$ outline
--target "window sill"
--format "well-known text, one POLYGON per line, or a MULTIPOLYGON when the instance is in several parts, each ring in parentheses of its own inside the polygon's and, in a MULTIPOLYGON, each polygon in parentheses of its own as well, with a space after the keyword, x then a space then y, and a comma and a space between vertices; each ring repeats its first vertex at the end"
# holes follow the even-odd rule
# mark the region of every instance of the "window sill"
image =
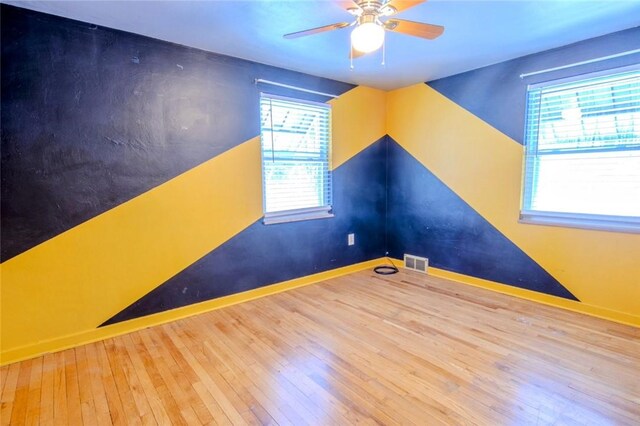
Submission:
POLYGON ((541 213, 533 213, 521 214, 518 222, 524 224, 551 226, 573 228, 612 232, 640 234, 640 218, 590 215, 571 215, 559 213, 541 213))
POLYGON ((323 207, 291 210, 272 213, 265 213, 263 220, 263 225, 269 225, 294 222, 330 218, 334 217, 334 215, 331 211, 331 206, 325 206, 323 207))

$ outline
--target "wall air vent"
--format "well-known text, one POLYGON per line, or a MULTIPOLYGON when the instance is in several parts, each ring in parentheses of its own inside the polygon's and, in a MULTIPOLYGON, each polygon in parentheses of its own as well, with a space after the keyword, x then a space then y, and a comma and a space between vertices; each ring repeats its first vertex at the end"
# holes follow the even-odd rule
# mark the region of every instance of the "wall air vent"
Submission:
POLYGON ((404 254, 404 268, 409 269, 424 273, 427 273, 428 265, 428 259, 426 258, 416 256, 407 254, 404 254))

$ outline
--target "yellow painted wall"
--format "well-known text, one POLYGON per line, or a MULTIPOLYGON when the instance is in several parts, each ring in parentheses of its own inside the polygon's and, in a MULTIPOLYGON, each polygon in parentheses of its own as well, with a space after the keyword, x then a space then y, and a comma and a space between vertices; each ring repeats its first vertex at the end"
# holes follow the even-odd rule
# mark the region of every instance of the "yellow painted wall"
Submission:
MULTIPOLYGON (((95 332, 96 327, 258 220, 262 215, 262 197, 260 139, 256 137, 190 170, 175 178, 45 242, 1 264, 1 348, 0 363, 6 362, 82 343, 99 335, 110 335, 110 331, 95 332)), ((385 135, 385 92, 358 86, 332 101, 333 153, 333 168, 337 167, 385 135)), ((124 332, 135 328, 139 321, 106 327, 124 332)), ((144 320, 143 325, 154 323, 144 320)))
MULTIPOLYGON (((127 331, 173 318, 171 313, 145 320, 111 326, 97 334, 97 326, 259 219, 262 214, 259 138, 254 138, 139 196, 1 264, 1 335, 2 363, 77 344, 93 339, 127 331)), ((640 318, 640 235, 521 224, 517 222, 519 210, 522 146, 423 83, 388 93, 365 87, 358 87, 333 100, 333 168, 338 167, 387 133, 492 224, 587 305, 640 318)), ((176 317, 188 311, 178 310, 176 317)))
POLYGON ((2 264, 2 351, 70 335, 94 328, 257 220, 262 214, 259 138, 255 138, 157 187, 23 253, 2 264), (227 182, 216 186, 211 182, 227 182))
POLYGON ((333 114, 332 133, 333 138, 332 157, 332 164, 335 169, 371 144, 386 135, 386 92, 363 86, 359 86, 347 92, 338 98, 331 101, 333 114))
POLYGON ((622 313, 640 318, 640 234, 633 234, 525 224, 518 223, 521 189, 523 149, 521 145, 423 83, 390 92, 387 99, 387 133, 489 222, 533 259, 584 303, 592 306, 622 313))

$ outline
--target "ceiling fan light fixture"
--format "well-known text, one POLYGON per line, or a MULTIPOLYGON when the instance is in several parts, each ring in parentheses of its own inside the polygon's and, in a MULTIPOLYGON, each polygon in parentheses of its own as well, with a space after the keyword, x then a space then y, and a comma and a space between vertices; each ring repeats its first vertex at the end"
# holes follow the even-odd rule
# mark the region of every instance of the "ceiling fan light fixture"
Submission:
POLYGON ((351 33, 351 39, 352 47, 359 52, 366 53, 372 52, 380 48, 384 41, 385 31, 382 26, 374 22, 366 22, 357 26, 351 33))
MULTIPOLYGON (((340 2, 355 19, 351 22, 341 22, 287 34, 283 38, 292 39, 317 34, 349 27, 354 27, 350 35, 351 47, 349 55, 351 62, 351 67, 353 70, 353 59, 358 58, 375 51, 385 46, 385 31, 433 40, 443 34, 444 30, 443 26, 394 18, 396 14, 423 3, 428 0, 333 0, 340 2), (392 16, 394 17, 383 22, 379 18, 392 16)), ((383 66, 386 59, 383 48, 382 61, 383 66)))

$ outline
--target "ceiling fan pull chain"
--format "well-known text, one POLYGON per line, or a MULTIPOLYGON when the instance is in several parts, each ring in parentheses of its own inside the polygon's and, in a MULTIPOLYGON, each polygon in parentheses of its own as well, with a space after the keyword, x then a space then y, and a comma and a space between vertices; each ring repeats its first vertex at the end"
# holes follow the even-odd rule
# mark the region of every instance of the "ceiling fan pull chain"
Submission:
POLYGON ((385 61, 386 55, 386 36, 384 40, 383 39, 382 50, 382 60, 381 65, 384 66, 385 66, 386 59, 385 61))

